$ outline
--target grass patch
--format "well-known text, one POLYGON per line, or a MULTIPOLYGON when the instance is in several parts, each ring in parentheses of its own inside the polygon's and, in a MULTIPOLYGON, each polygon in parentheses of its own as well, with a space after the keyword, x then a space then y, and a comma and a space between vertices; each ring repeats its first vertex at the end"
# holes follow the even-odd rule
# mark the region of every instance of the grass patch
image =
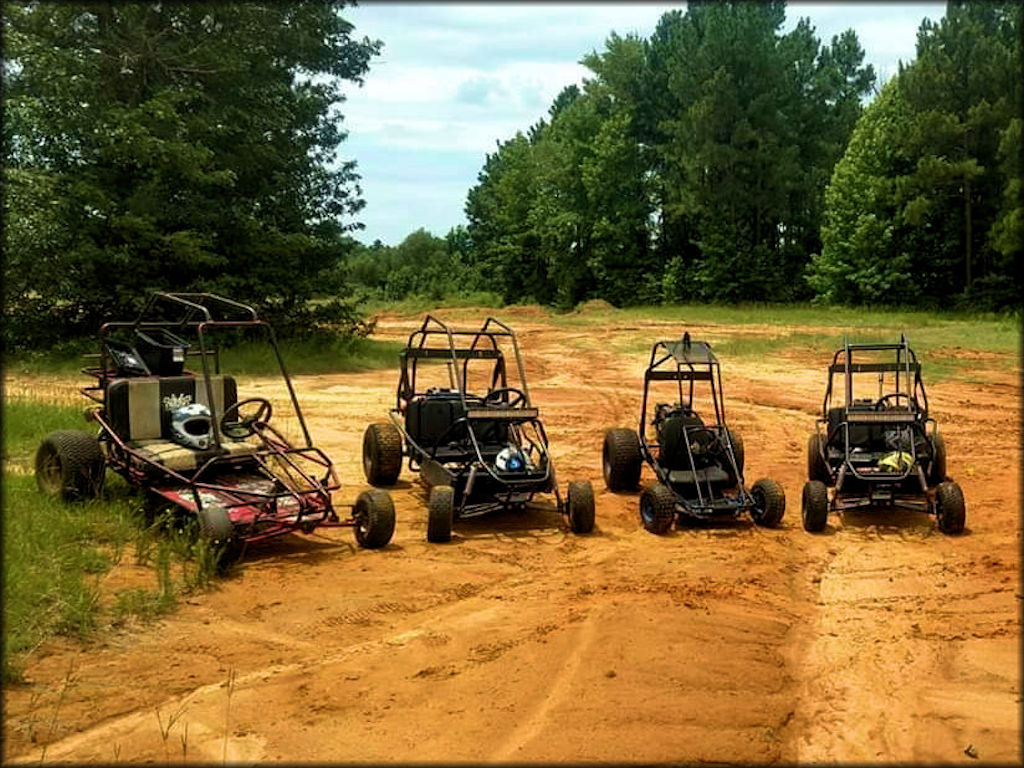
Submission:
MULTIPOLYGON (((360 371, 395 366, 401 346, 394 342, 354 336, 335 336, 325 341, 322 337, 303 339, 285 339, 278 342, 286 368, 290 374, 313 374, 360 371)), ((83 358, 80 352, 73 353, 64 348, 5 357, 5 370, 8 374, 25 375, 57 375, 78 376, 84 385, 87 380, 80 370, 88 364, 97 364, 83 358)), ((229 374, 276 375, 280 370, 272 347, 265 341, 242 341, 236 344, 222 347, 220 352, 221 370, 229 374)), ((201 363, 198 358, 188 357, 188 370, 201 372, 201 363)), ((95 345, 84 351, 95 352, 95 345)))
POLYGON ((15 465, 19 468, 30 468, 35 452, 45 435, 55 430, 78 429, 95 433, 95 428, 90 430, 84 418, 85 406, 35 400, 24 397, 5 397, 3 403, 3 460, 5 469, 15 465))
POLYGON ((80 338, 45 350, 25 352, 5 355, 3 359, 3 366, 6 373, 11 374, 78 374, 86 364, 83 354, 98 352, 96 340, 89 338, 80 338))
POLYGON ((496 309, 505 306, 499 294, 487 291, 479 291, 462 295, 447 297, 443 299, 434 299, 424 296, 412 296, 396 301, 386 301, 379 299, 369 299, 360 306, 360 310, 368 314, 380 312, 386 312, 398 314, 420 314, 440 308, 450 309, 479 307, 496 309))
POLYGON ((216 573, 216 556, 207 543, 182 526, 161 534, 146 526, 142 498, 119 476, 109 471, 103 497, 85 503, 67 504, 42 495, 37 489, 33 472, 34 453, 42 438, 52 430, 85 428, 80 406, 15 397, 3 399, 3 450, 4 472, 2 492, 3 551, 3 681, 20 680, 26 657, 50 636, 59 634, 86 641, 105 626, 121 627, 133 618, 147 622, 174 608, 179 595, 207 587, 216 573), (134 550, 135 563, 153 567, 155 589, 131 589, 115 595, 109 616, 101 607, 100 579, 134 550))
MULTIPOLYGON (((292 340, 278 342, 286 369, 290 375, 362 371, 396 366, 402 345, 396 342, 354 336, 350 337, 336 337, 328 342, 318 339, 292 340)), ((280 369, 270 344, 255 342, 244 342, 221 351, 221 370, 230 374, 255 375, 277 375, 280 369)))
POLYGON ((85 639, 98 627, 98 578, 120 560, 127 547, 138 533, 140 514, 137 502, 126 497, 98 500, 74 506, 57 503, 39 494, 33 476, 5 473, 3 490, 4 680, 19 679, 22 659, 50 635, 59 634, 85 639))
POLYGON ((683 331, 698 326, 712 326, 698 331, 695 337, 709 341, 724 366, 731 359, 754 359, 773 356, 811 363, 830 358, 842 347, 844 336, 854 343, 894 343, 905 333, 923 366, 924 383, 976 378, 980 369, 1010 371, 1020 368, 1020 328, 1017 319, 969 317, 965 315, 916 312, 887 313, 876 310, 840 310, 834 315, 830 310, 814 307, 771 308, 766 317, 760 313, 762 307, 723 307, 720 312, 706 306, 691 307, 659 307, 597 310, 551 317, 553 324, 576 329, 600 327, 604 333, 575 337, 566 343, 580 350, 608 349, 646 362, 654 341, 679 338, 683 331), (631 326, 653 321, 669 327, 638 330, 631 326), (964 350, 984 355, 983 359, 965 359, 964 350), (744 324, 752 327, 749 333, 743 330, 744 324), (628 334, 619 328, 630 328, 628 334))
POLYGON ((552 316, 555 325, 587 326, 603 321, 613 324, 648 321, 679 323, 679 334, 689 325, 741 325, 780 326, 779 333, 784 335, 789 327, 835 328, 835 334, 813 334, 833 339, 831 345, 838 348, 844 333, 851 336, 851 341, 897 341, 901 332, 905 333, 915 349, 959 345, 983 351, 1000 352, 1017 352, 1020 344, 1021 323, 1018 316, 977 315, 955 312, 931 312, 916 310, 896 310, 798 305, 761 305, 757 304, 717 305, 686 304, 682 305, 647 306, 604 310, 598 309, 552 316))

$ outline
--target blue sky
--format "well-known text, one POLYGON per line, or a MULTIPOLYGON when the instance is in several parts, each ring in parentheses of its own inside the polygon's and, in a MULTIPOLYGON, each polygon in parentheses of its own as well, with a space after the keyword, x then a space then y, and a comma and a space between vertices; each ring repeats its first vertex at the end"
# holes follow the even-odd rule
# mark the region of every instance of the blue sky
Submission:
MULTIPOLYGON (((366 226, 354 236, 367 244, 376 239, 395 246, 420 226, 441 237, 453 226, 465 223, 463 209, 467 192, 475 183, 487 152, 544 116, 552 100, 567 84, 580 83, 589 71, 577 62, 587 53, 602 50, 609 33, 650 35, 663 12, 686 6, 682 3, 428 3, 365 2, 342 13, 355 27, 355 34, 384 41, 383 53, 372 60, 363 88, 349 85, 341 111, 349 137, 340 148, 339 159, 356 159, 366 206, 356 218, 366 226)), ((869 64, 873 64, 880 83, 895 74, 899 61, 910 62, 914 57, 916 33, 923 18, 941 19, 945 3, 789 3, 787 8, 787 31, 806 15, 824 43, 851 26, 857 33, 869 64)))

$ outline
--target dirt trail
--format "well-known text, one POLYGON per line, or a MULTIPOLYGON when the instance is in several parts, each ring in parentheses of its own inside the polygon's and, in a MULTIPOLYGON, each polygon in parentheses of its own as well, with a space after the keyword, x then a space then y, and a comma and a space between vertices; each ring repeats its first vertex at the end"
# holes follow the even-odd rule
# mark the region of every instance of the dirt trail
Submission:
MULTIPOLYGON (((747 523, 683 528, 659 538, 642 531, 636 519, 637 494, 610 494, 601 482, 600 447, 604 428, 635 421, 646 343, 679 334, 675 325, 633 322, 604 331, 555 325, 540 311, 525 309, 500 313, 519 333, 534 401, 541 406, 562 486, 575 477, 594 481, 598 530, 587 538, 569 534, 550 500, 521 514, 501 514, 458 522, 449 545, 427 545, 423 491, 406 470, 393 495, 399 520, 392 544, 382 552, 358 551, 349 530, 283 540, 253 552, 239 575, 190 600, 158 626, 115 635, 85 648, 59 641, 42 648, 27 670, 30 683, 5 689, 4 759, 11 762, 354 761, 972 762, 968 747, 984 762, 1019 761, 1019 383, 1004 371, 978 371, 979 384, 929 384, 929 401, 947 439, 950 473, 962 484, 968 503, 968 533, 956 538, 941 536, 923 513, 848 513, 816 537, 803 532, 798 518, 805 445, 822 393, 824 360, 722 359, 728 416, 746 444, 748 482, 768 474, 783 483, 789 503, 781 530, 764 530, 747 523)), ((365 486, 359 457, 363 429, 394 403, 395 371, 295 378, 314 436, 336 462, 344 485, 335 500, 349 504, 365 486)), ((417 318, 385 316, 378 325, 380 335, 402 340, 417 318)), ((241 393, 283 396, 276 382, 241 382, 241 393)), ((454 323, 478 320, 482 310, 444 312, 454 323)), ((717 336, 739 331, 716 325, 717 336)))

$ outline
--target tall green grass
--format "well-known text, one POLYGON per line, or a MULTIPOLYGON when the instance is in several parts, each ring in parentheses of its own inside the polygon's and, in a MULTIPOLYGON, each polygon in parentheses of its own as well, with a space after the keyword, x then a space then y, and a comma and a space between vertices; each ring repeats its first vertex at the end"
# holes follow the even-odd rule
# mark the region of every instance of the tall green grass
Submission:
POLYGON ((100 499, 70 505, 42 495, 35 486, 34 453, 45 434, 58 429, 79 429, 94 433, 83 420, 83 407, 22 397, 5 397, 3 404, 3 451, 4 473, 0 502, 2 506, 4 654, 2 675, 5 682, 20 679, 26 657, 48 637, 59 634, 86 640, 105 625, 122 626, 133 619, 150 620, 173 608, 179 595, 208 586, 217 568, 216 553, 188 530, 158 532, 146 525, 142 499, 119 476, 108 472, 106 490, 100 499), (100 610, 100 578, 131 552, 137 564, 153 566, 155 588, 134 588, 115 595, 109 615, 100 610))
POLYGON ((82 406, 37 400, 24 397, 5 397, 3 405, 3 461, 6 469, 15 464, 20 467, 28 467, 41 440, 52 430, 75 429, 95 433, 95 425, 91 429, 84 417, 85 412, 84 397, 82 406))
POLYGON ((33 476, 5 473, 3 488, 3 541, 4 681, 19 679, 24 656, 52 634, 60 634, 85 639, 97 629, 99 596, 98 577, 117 563, 137 534, 140 516, 137 503, 127 497, 93 501, 75 506, 56 503, 38 493, 33 476))

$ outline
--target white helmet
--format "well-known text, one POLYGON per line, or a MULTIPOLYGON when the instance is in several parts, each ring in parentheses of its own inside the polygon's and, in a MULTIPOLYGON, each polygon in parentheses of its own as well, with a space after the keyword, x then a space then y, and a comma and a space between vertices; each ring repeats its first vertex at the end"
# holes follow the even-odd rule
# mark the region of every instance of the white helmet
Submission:
POLYGON ((172 439, 176 442, 187 447, 200 450, 205 450, 209 448, 212 442, 212 419, 210 411, 207 406, 195 402, 178 408, 173 411, 171 417, 171 425, 172 439))
POLYGON ((496 468, 501 471, 508 472, 520 472, 525 471, 529 468, 529 464, 528 460, 521 450, 513 444, 509 444, 497 454, 495 462, 496 468))

